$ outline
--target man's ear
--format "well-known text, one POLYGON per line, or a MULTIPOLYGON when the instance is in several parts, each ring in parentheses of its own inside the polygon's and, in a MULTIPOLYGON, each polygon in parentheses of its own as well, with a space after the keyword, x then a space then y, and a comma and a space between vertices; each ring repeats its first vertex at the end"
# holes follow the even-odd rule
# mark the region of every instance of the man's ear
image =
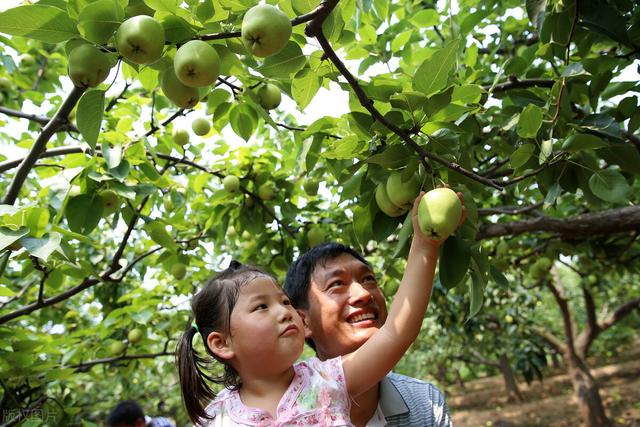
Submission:
POLYGON ((295 310, 297 311, 301 318, 303 322, 304 330, 305 334, 305 338, 311 338, 311 331, 308 326, 307 314, 306 310, 299 309, 295 310))
POLYGON ((234 353, 231 347, 230 343, 225 335, 219 332, 211 332, 207 337, 207 345, 211 352, 215 355, 221 359, 225 360, 229 360, 234 357, 234 353))

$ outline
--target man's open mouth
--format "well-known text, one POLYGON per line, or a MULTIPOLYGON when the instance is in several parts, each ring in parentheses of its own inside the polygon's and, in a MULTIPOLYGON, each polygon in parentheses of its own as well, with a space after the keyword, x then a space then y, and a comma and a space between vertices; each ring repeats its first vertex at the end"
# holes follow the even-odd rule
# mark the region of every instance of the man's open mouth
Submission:
POLYGON ((376 315, 372 313, 361 313, 359 314, 353 315, 348 317, 347 320, 350 323, 355 323, 367 320, 374 320, 376 319, 376 315))

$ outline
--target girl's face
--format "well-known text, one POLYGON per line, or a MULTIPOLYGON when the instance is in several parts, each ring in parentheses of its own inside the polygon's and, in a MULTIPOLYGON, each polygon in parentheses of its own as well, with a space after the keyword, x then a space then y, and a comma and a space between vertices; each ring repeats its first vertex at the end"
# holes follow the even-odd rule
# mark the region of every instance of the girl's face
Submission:
POLYGON ((267 374, 277 374, 289 368, 297 359, 303 351, 304 341, 304 330, 301 318, 290 302, 288 298, 274 282, 271 278, 263 276, 255 279, 241 288, 237 301, 230 318, 230 334, 228 341, 234 353, 232 363, 234 367, 242 376, 254 373, 267 374))

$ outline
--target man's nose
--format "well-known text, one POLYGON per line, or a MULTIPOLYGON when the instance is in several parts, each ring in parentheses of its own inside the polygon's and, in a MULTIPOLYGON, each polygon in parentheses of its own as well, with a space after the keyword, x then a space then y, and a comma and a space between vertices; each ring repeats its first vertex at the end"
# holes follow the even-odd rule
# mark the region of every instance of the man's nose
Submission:
POLYGON ((352 305, 365 304, 369 303, 373 299, 373 295, 371 294, 370 290, 365 287, 358 281, 354 280, 350 286, 350 302, 352 305))

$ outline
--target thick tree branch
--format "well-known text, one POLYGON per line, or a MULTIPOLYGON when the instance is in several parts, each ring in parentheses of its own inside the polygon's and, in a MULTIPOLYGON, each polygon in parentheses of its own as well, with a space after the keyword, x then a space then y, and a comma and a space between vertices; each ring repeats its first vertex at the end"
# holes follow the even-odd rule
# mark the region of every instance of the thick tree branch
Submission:
POLYGON ((580 333, 576 339, 576 351, 579 357, 582 359, 586 358, 590 347, 592 343, 601 332, 600 328, 598 324, 594 299, 586 285, 582 280, 581 285, 587 318, 587 323, 585 329, 580 333))
POLYGON ((325 0, 313 13, 317 13, 316 17, 308 23, 304 33, 309 37, 316 38, 325 53, 324 56, 330 60, 346 80, 354 92, 360 103, 371 115, 375 119, 399 137, 418 154, 426 169, 430 169, 429 165, 426 163, 426 159, 434 161, 469 178, 488 186, 501 190, 501 185, 493 180, 486 178, 464 168, 458 164, 450 162, 435 154, 427 151, 413 140, 406 131, 400 128, 386 118, 374 107, 373 102, 366 94, 356 79, 349 71, 334 51, 331 45, 322 32, 322 25, 325 19, 337 5, 338 0, 325 0))
POLYGON ((477 240, 508 235, 516 235, 528 232, 549 232, 558 234, 562 238, 568 240, 591 237, 595 235, 620 233, 640 230, 640 204, 626 207, 579 215, 566 218, 555 218, 543 216, 525 220, 507 223, 485 224, 481 225, 476 237, 477 240))
POLYGON ((69 95, 49 122, 45 126, 26 157, 23 160, 15 174, 6 194, 2 202, 4 204, 13 205, 29 173, 40 156, 46 150, 46 146, 49 140, 57 130, 67 122, 69 114, 85 91, 85 88, 74 87, 69 95))
POLYGON ((570 359, 574 359, 576 353, 574 337, 574 326, 569 308, 567 299, 564 296, 562 285, 558 272, 556 268, 552 268, 552 280, 547 280, 546 285, 551 292, 559 308, 563 322, 563 326, 566 343, 565 349, 567 353, 563 353, 570 359))
POLYGON ((538 327, 534 327, 533 330, 534 333, 545 340, 557 353, 562 354, 566 354, 566 345, 559 338, 554 335, 547 329, 538 327))
POLYGON ((640 297, 626 302, 617 307, 611 315, 599 323, 599 327, 602 332, 610 328, 620 321, 629 314, 635 309, 640 311, 640 297))

